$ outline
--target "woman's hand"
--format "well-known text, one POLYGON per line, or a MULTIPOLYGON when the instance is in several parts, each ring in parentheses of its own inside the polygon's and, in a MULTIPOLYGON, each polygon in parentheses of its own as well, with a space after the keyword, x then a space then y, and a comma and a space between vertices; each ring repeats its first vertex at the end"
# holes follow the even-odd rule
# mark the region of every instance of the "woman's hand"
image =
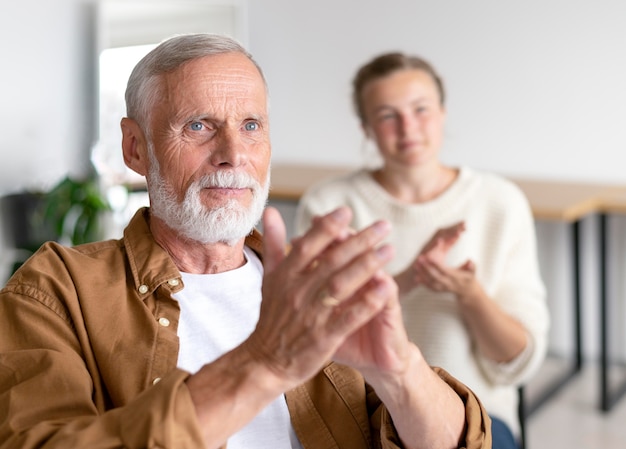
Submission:
POLYGON ((405 294, 421 284, 426 284, 426 279, 423 278, 424 266, 424 261, 430 261, 442 267, 450 250, 458 240, 461 234, 465 229, 465 222, 459 222, 448 227, 439 229, 423 247, 415 259, 407 269, 395 277, 401 295, 405 294))
POLYGON ((460 304, 463 305, 468 304, 480 298, 486 298, 486 295, 481 285, 476 278, 475 274, 476 270, 475 265, 470 259, 458 267, 450 267, 441 262, 420 256, 415 264, 415 268, 416 276, 419 277, 421 284, 434 291, 441 292, 449 292, 455 294, 460 304))

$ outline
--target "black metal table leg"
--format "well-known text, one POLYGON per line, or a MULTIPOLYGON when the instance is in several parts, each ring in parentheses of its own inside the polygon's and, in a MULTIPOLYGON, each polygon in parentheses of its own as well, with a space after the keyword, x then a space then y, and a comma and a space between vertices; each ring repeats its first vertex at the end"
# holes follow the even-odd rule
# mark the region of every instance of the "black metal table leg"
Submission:
POLYGON ((583 362, 582 345, 581 274, 580 247, 580 219, 571 223, 571 235, 572 255, 573 263, 572 267, 573 287, 574 343, 575 343, 573 364, 561 375, 556 378, 538 394, 537 398, 530 403, 525 405, 525 417, 530 416, 555 395, 571 380, 581 371, 583 362))
POLYGON ((526 418, 528 415, 525 404, 526 400, 525 401, 524 386, 518 388, 518 418, 520 422, 520 428, 519 445, 520 449, 526 449, 526 443, 527 439, 526 432, 526 418))
POLYGON ((608 216, 603 212, 599 217, 600 276, 600 382, 600 407, 603 412, 609 412, 612 408, 626 392, 626 380, 622 381, 613 392, 611 391, 609 375, 609 338, 610 326, 608 296, 608 287, 611 280, 608 270, 609 264, 608 259, 610 255, 608 249, 608 216))
POLYGON ((573 255, 574 290, 575 336, 575 365, 574 369, 575 373, 581 372, 583 360, 582 339, 582 326, 581 271, 580 242, 580 219, 572 223, 572 241, 573 255))

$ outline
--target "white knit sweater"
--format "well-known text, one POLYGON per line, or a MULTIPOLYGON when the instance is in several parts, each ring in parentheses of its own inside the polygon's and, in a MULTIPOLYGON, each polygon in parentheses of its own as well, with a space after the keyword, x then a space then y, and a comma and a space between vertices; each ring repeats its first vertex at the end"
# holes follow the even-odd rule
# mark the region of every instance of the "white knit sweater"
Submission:
POLYGON ((381 218, 389 220, 393 226, 389 240, 395 248, 396 257, 388 266, 388 271, 394 275, 402 271, 412 262, 423 246, 439 228, 464 220, 466 229, 450 252, 447 261, 451 266, 458 266, 470 259, 476 263, 476 275, 486 292, 501 308, 521 322, 527 330, 531 343, 517 359, 507 364, 498 364, 486 359, 479 354, 462 320, 454 296, 449 293, 436 293, 424 287, 416 288, 402 299, 404 317, 409 336, 420 348, 429 364, 443 367, 473 390, 481 400, 489 413, 505 421, 516 435, 519 431, 517 412, 517 386, 529 380, 536 372, 545 357, 549 322, 544 286, 539 274, 534 223, 526 198, 514 184, 499 176, 483 173, 464 167, 452 185, 435 200, 418 204, 403 204, 390 195, 364 170, 324 181, 311 188, 301 199, 296 215, 296 230, 298 235, 308 228, 314 215, 326 213, 341 205, 351 206, 354 216, 352 227, 360 229, 381 218))

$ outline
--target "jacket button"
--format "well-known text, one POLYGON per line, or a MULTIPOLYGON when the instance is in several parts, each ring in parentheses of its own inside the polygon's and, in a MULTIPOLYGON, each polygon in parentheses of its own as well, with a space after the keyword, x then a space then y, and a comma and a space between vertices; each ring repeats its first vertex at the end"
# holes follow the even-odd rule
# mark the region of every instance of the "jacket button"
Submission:
POLYGON ((158 319, 158 323, 162 326, 164 327, 168 327, 170 324, 170 320, 164 317, 162 317, 158 319))

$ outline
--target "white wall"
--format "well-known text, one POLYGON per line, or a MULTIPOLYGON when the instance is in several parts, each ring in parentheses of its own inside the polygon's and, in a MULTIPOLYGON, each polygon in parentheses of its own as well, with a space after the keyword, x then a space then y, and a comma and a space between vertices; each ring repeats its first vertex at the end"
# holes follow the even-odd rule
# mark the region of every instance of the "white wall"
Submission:
MULTIPOLYGON (((364 144, 350 105, 350 81, 357 66, 379 52, 397 49, 420 54, 431 60, 442 74, 448 90, 447 138, 443 156, 446 161, 520 176, 624 183, 626 136, 626 89, 622 83, 626 76, 625 28, 626 3, 616 0, 498 2, 494 0, 458 1, 392 0, 318 0, 311 2, 292 0, 250 0, 248 5, 249 47, 266 72, 271 89, 274 160, 358 166, 364 161, 364 144)), ((93 45, 90 0, 1 0, 0 5, 0 149, 4 162, 0 167, 0 195, 24 188, 50 185, 67 172, 84 170, 94 134, 93 45)), ((537 223, 542 259, 553 306, 555 347, 562 350, 569 345, 567 322, 569 292, 566 226, 556 223, 537 223)), ((597 346, 595 264, 594 219, 584 222, 586 257, 585 309, 587 353, 594 355, 597 346)), ((6 253, 0 245, 0 263, 6 263, 6 253)))
MULTIPOLYGON (((93 69, 93 17, 88 3, 77 0, 0 0, 0 153, 3 162, 0 166, 0 196, 24 190, 40 190, 50 187, 67 173, 83 174, 88 168, 89 152, 95 127, 95 79, 93 69)), ((0 219, 0 281, 4 281, 15 256, 11 244, 6 242, 0 219)))
POLYGON ((318 162, 352 165, 361 163, 363 141, 349 102, 350 82, 357 67, 379 52, 397 49, 422 55, 431 60, 441 73, 448 90, 448 120, 445 159, 454 164, 466 164, 508 174, 605 182, 626 182, 624 171, 626 140, 626 89, 622 88, 626 75, 625 28, 626 3, 608 0, 499 2, 495 0, 429 2, 412 0, 364 1, 319 0, 312 2, 285 0, 250 1, 250 45, 253 53, 265 69, 272 91, 275 160, 318 162))
POLYGON ((0 170, 0 194, 17 191, 23 188, 35 188, 49 186, 69 171, 79 173, 86 169, 93 130, 95 107, 93 90, 94 80, 91 48, 93 44, 91 33, 92 24, 87 4, 76 0, 1 0, 0 5, 0 52, 2 63, 0 74, 0 149, 4 162, 0 170))

